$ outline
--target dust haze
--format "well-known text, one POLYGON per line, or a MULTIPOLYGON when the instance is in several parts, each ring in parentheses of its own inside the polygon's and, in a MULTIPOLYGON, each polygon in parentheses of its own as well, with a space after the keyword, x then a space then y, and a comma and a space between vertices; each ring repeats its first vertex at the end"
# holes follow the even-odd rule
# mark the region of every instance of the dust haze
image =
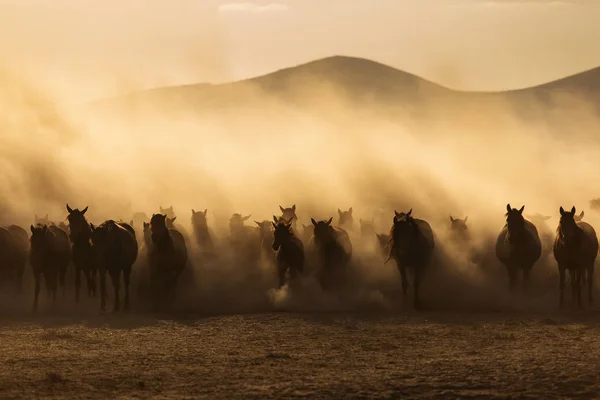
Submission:
MULTIPOLYGON (((598 122, 592 108, 566 95, 560 108, 548 110, 546 104, 531 102, 525 115, 503 101, 459 106, 439 100, 427 105, 428 120, 407 115, 400 121, 378 117, 378 108, 393 108, 393 104, 374 104, 356 109, 348 96, 326 84, 293 88, 303 96, 292 104, 259 87, 245 92, 245 101, 226 110, 182 113, 171 113, 179 104, 164 99, 156 109, 121 109, 113 115, 95 113, 88 103, 72 101, 82 93, 68 91, 42 73, 45 60, 40 56, 33 67, 22 69, 14 62, 0 65, 1 105, 0 126, 0 222, 28 227, 36 214, 58 222, 66 217, 65 203, 81 209, 89 205, 88 220, 96 225, 109 218, 129 221, 135 212, 153 213, 172 205, 179 223, 191 234, 191 210, 208 210, 209 225, 222 243, 228 234, 228 219, 234 212, 252 216, 248 222, 270 220, 283 208, 296 204, 299 226, 310 223, 310 218, 337 220, 337 209, 354 209, 353 262, 362 278, 347 306, 390 307, 401 283, 394 263, 386 264, 374 238, 361 238, 359 219, 375 221, 377 233, 389 232, 394 210, 407 211, 430 222, 436 235, 438 277, 424 282, 424 300, 436 305, 467 307, 477 299, 487 306, 507 306, 507 277, 493 256, 493 243, 504 222, 506 203, 518 208, 525 204, 525 215, 540 213, 553 217, 541 231, 555 230, 559 206, 586 210, 585 220, 596 226, 600 220, 588 206, 600 184, 597 171, 600 143, 596 138, 598 122), (468 219, 476 250, 484 255, 478 265, 448 242, 449 216, 468 219), (550 125, 539 118, 528 119, 527 115, 562 113, 566 109, 577 110, 565 126, 563 137, 549 134, 550 125)), ((242 266, 221 265, 208 267, 192 256, 196 285, 187 298, 200 309, 210 309, 217 301, 227 311, 265 307, 269 304, 285 308, 340 306, 310 285, 300 299, 291 299, 286 289, 275 292, 267 270, 264 279, 254 285, 237 277, 242 266)), ((191 75, 177 72, 209 67, 214 80, 228 76, 227 58, 219 48, 219 35, 211 45, 203 38, 202 57, 181 58, 179 67, 169 68, 169 79, 149 79, 156 67, 127 72, 111 63, 92 65, 80 90, 107 82, 119 82, 119 92, 126 93, 156 85, 186 82, 191 75)), ((555 261, 546 254, 534 268, 532 282, 540 289, 533 292, 544 305, 556 305, 555 261)), ((194 42, 181 48, 198 48, 194 42)), ((217 24, 209 34, 218 34, 217 24)), ((134 227, 141 236, 141 226, 134 227)))

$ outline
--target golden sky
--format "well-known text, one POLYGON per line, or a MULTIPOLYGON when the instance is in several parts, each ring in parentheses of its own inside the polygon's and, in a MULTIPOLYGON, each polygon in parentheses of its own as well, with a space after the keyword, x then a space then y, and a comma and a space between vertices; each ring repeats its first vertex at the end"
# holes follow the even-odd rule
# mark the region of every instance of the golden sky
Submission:
POLYGON ((492 90, 523 87, 554 79, 600 65, 600 53, 596 50, 600 39, 600 1, 588 0, 286 0, 234 2, 210 0, 124 0, 117 2, 73 0, 0 0, 0 55, 5 62, 58 89, 69 92, 73 98, 91 99, 143 87, 203 81, 219 82, 252 76, 317 58, 339 54, 370 58, 454 88, 492 90))

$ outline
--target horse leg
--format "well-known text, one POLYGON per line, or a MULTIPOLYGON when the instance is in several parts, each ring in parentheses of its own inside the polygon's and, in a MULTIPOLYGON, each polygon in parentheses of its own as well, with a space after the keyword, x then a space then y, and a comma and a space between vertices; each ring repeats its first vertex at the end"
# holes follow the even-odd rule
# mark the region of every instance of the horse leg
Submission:
POLYGON ((279 263, 278 263, 277 267, 278 273, 279 285, 278 289, 280 289, 284 286, 285 282, 285 274, 286 270, 285 266, 284 266, 279 263))
POLYGON ((56 304, 58 287, 58 270, 54 270, 52 271, 51 280, 52 290, 53 304, 56 304))
POLYGON ((114 297, 115 295, 114 301, 113 312, 116 312, 120 310, 120 284, 121 272, 121 268, 114 268, 116 269, 110 272, 112 273, 110 273, 114 291, 114 297))
POLYGON ((129 293, 130 283, 131 267, 130 267, 123 270, 123 277, 125 293, 124 302, 124 311, 129 311, 130 303, 129 293))
POLYGON ((100 304, 100 308, 101 312, 105 312, 106 310, 106 278, 105 280, 106 274, 106 269, 102 268, 99 273, 100 285, 100 295, 101 299, 100 304))
POLYGON ((75 302, 78 303, 79 301, 79 295, 81 279, 81 270, 79 267, 75 266, 75 271, 74 269, 75 277, 75 302))
POLYGON ((529 289, 530 277, 531 267, 529 266, 525 266, 523 269, 523 289, 524 293, 528 293, 529 289))
POLYGON ((46 268, 47 269, 43 272, 45 284, 45 288, 47 299, 51 299, 53 290, 52 283, 52 273, 46 268))
POLYGON ((582 284, 581 279, 582 281, 582 276, 585 272, 585 268, 584 267, 580 268, 576 271, 576 282, 577 300, 578 306, 579 308, 583 308, 582 295, 582 284))
POLYGON ((38 307, 38 300, 40 289, 40 272, 34 270, 35 286, 34 294, 34 298, 33 311, 37 311, 38 307))
POLYGON ((565 268, 563 265, 559 264, 559 286, 560 294, 559 307, 563 309, 564 303, 564 299, 565 279, 565 268))
POLYGON ((514 289, 516 284, 517 278, 517 269, 515 266, 511 265, 507 267, 509 278, 509 291, 510 293, 514 293, 514 289))
POLYGON ((402 287, 403 297, 406 297, 408 290, 408 285, 407 274, 405 266, 400 264, 401 263, 397 262, 397 266, 399 271, 401 275, 401 281, 402 287))
POLYGON ((578 274, 576 269, 572 268, 573 269, 569 269, 569 274, 571 285, 571 289, 572 295, 571 299, 573 302, 577 301, 577 274, 578 274))
POLYGON ((594 276, 594 262, 592 262, 588 265, 587 270, 587 275, 588 297, 588 303, 590 304, 594 303, 593 302, 594 276))
POLYGON ((97 276, 99 273, 98 269, 94 268, 89 271, 89 279, 88 283, 89 287, 89 293, 90 297, 96 297, 97 291, 97 285, 96 280, 97 276))
POLYGON ((420 310, 421 306, 419 294, 419 290, 421 281, 421 269, 417 266, 415 267, 414 276, 414 307, 416 310, 420 310))
POLYGON ((66 294, 66 284, 65 286, 66 271, 67 267, 65 266, 66 267, 61 267, 59 271, 59 275, 58 278, 59 284, 62 290, 62 295, 63 299, 65 298, 66 294))

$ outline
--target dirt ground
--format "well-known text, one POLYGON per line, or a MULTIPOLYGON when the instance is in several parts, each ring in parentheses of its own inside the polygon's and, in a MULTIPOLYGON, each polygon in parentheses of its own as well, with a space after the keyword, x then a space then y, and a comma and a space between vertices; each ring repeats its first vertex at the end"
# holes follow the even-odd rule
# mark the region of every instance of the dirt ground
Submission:
POLYGON ((161 318, 147 314, 62 316, 49 314, 4 317, 0 330, 0 398, 17 398, 299 398, 522 398, 600 398, 600 313, 593 311, 576 312, 570 310, 543 315, 525 312, 467 313, 268 313, 205 317, 194 315, 161 318))

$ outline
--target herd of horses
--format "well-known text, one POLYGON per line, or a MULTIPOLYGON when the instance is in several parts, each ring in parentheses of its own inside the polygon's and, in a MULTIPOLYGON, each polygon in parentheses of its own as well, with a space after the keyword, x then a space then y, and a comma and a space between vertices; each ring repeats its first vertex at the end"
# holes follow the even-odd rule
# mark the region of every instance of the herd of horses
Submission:
MULTIPOLYGON (((66 223, 57 223, 36 216, 35 224, 30 226, 30 234, 17 224, 0 228, 0 279, 4 282, 15 282, 20 289, 27 264, 31 267, 35 281, 33 309, 37 310, 42 276, 49 295, 55 300, 60 286, 64 292, 67 269, 72 266, 74 274, 75 301, 79 303, 81 280, 83 274, 88 297, 95 297, 99 278, 101 312, 106 310, 106 274, 110 277, 114 293, 113 311, 121 310, 121 280, 124 288, 124 310, 130 308, 130 286, 133 266, 141 263, 143 272, 136 275, 148 288, 149 297, 156 308, 164 307, 174 298, 178 284, 188 264, 188 254, 192 243, 206 261, 219 257, 212 232, 207 221, 207 211, 192 211, 191 220, 193 230, 191 238, 182 226, 176 224, 172 206, 148 217, 138 212, 130 222, 107 220, 96 227, 85 218, 89 207, 74 209, 67 204, 66 223), (136 232, 133 226, 143 226, 142 232, 136 232)), ((271 220, 255 221, 256 226, 245 225, 251 215, 233 214, 229 219, 228 254, 236 258, 234 262, 245 266, 268 260, 278 281, 279 288, 287 284, 293 287, 299 276, 312 274, 325 291, 333 290, 345 280, 353 254, 353 243, 345 226, 352 221, 353 210, 338 211, 339 217, 335 226, 332 217, 326 220, 311 220, 300 230, 294 205, 288 208, 280 207, 281 214, 271 220)), ((434 232, 427 221, 414 217, 411 209, 406 212, 394 212, 389 233, 377 234, 371 221, 361 221, 361 235, 375 239, 386 263, 393 259, 399 271, 403 296, 408 294, 410 274, 412 278, 413 307, 421 308, 420 288, 425 272, 432 261, 436 245, 434 232)), ((587 284, 589 304, 593 301, 594 264, 598 253, 598 240, 593 227, 582 220, 583 212, 577 216, 575 206, 569 212, 560 207, 560 220, 554 240, 553 253, 559 270, 560 306, 564 304, 565 272, 569 272, 574 299, 582 308, 582 290, 587 284)), ((524 206, 517 210, 506 204, 506 223, 497 237, 495 248, 496 258, 506 267, 510 291, 514 290, 519 272, 523 277, 523 286, 527 289, 531 271, 542 255, 542 243, 536 225, 523 216, 524 206)), ((467 219, 451 218, 449 228, 456 239, 468 240, 467 219)))

